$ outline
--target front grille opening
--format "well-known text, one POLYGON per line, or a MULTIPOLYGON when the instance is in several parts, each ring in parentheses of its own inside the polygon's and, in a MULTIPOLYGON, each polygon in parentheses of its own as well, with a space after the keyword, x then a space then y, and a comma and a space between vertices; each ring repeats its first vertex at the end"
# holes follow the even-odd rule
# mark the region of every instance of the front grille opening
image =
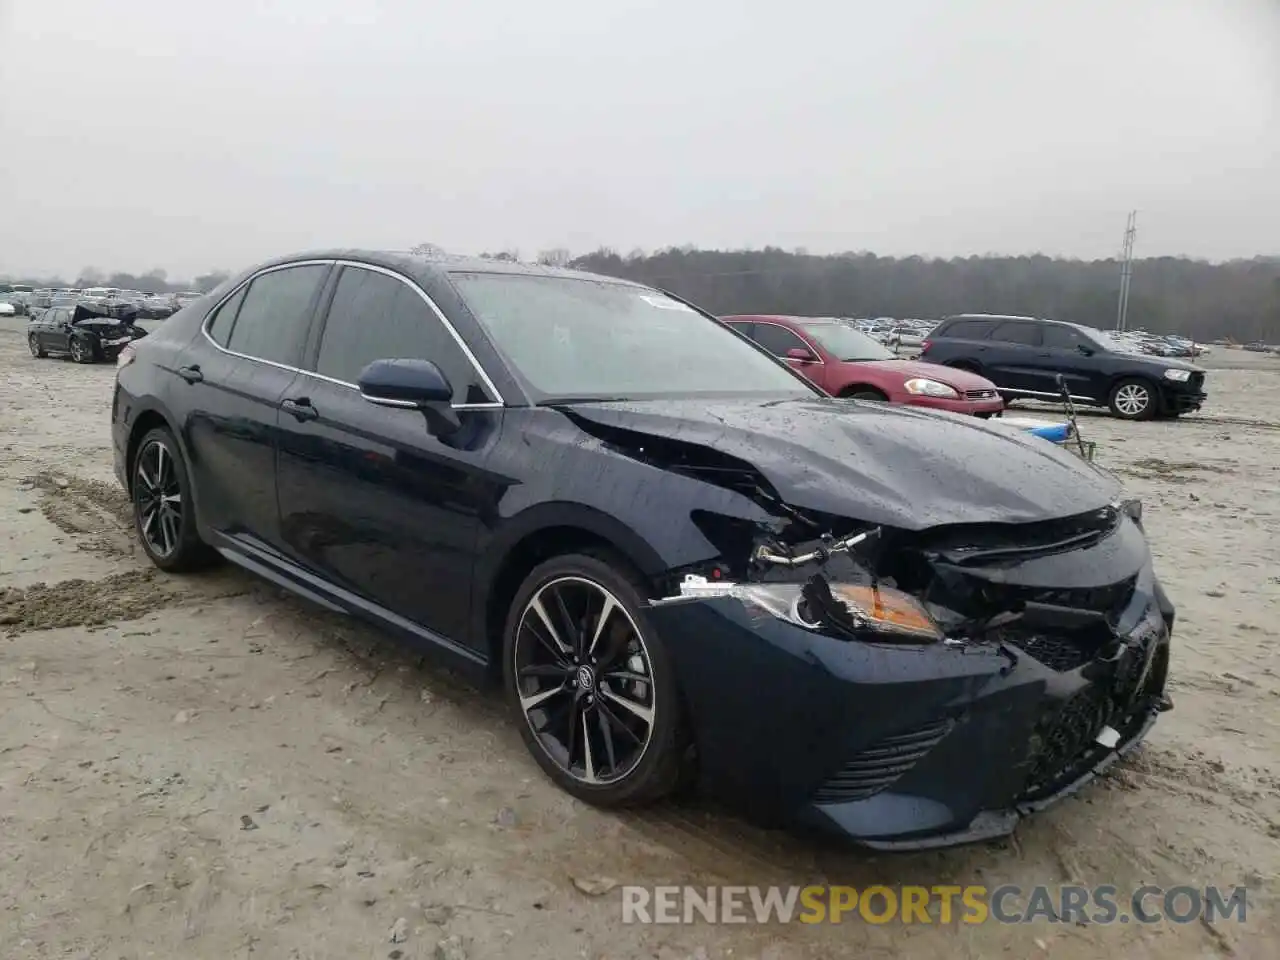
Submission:
POLYGON ((1145 657, 1141 651, 1135 651, 1117 666, 1114 676, 1108 680, 1092 682, 1058 707, 1045 712, 1035 728, 1029 746, 1030 769, 1021 800, 1031 802, 1052 795, 1076 780, 1097 763, 1110 749, 1097 743, 1097 736, 1106 725, 1120 733, 1122 743, 1133 737, 1163 690, 1168 667, 1168 645, 1162 644, 1154 653, 1149 667, 1144 666, 1145 657))
POLYGON ((956 723, 952 718, 925 724, 907 732, 884 738, 859 753, 825 781, 814 794, 814 802, 821 804, 846 803, 865 799, 888 788, 909 771, 949 733, 956 723))
POLYGON ((1105 631, 1078 631, 1070 633, 1046 633, 1000 628, 988 635, 1014 647, 1050 669, 1062 673, 1070 672, 1081 668, 1094 660, 1112 640, 1112 635, 1105 631))

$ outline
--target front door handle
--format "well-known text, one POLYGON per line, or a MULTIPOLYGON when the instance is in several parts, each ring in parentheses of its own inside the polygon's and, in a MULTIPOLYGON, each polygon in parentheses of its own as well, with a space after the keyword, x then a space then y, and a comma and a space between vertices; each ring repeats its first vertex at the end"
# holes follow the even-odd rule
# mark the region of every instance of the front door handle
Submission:
POLYGON ((203 381, 204 377, 199 365, 190 365, 178 368, 177 372, 187 383, 192 384, 203 381))
POLYGON ((281 402, 281 408, 300 422, 315 420, 319 417, 319 412, 311 403, 308 398, 299 398, 295 399, 286 399, 281 402))

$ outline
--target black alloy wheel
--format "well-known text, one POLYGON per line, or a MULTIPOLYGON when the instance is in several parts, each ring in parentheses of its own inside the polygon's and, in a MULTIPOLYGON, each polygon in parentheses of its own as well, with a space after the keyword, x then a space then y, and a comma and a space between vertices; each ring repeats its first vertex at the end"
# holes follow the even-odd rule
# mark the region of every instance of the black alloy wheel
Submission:
POLYGON ((149 432, 140 443, 133 461, 131 490, 136 528, 140 542, 149 558, 161 569, 177 572, 203 566, 210 558, 211 552, 198 536, 190 492, 189 475, 173 436, 167 429, 158 428, 149 432))
POLYGON ((35 358, 45 358, 47 354, 43 347, 40 345, 38 337, 35 333, 28 334, 28 344, 31 355, 35 358))
POLYGON ((508 693, 521 716, 521 733, 539 765, 562 787, 582 800, 602 806, 621 806, 649 802, 671 792, 678 779, 683 727, 673 674, 659 637, 642 619, 637 583, 597 556, 577 555, 549 560, 530 575, 512 607, 504 643, 508 693))

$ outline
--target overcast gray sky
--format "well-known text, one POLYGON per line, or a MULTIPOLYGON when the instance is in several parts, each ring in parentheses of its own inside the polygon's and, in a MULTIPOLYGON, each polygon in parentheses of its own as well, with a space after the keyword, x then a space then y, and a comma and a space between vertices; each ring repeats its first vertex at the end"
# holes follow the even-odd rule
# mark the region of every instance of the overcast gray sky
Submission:
POLYGON ((426 240, 460 253, 514 247, 527 257, 549 247, 781 246, 947 256, 989 252, 1108 256, 1119 249, 1127 210, 1139 209, 1138 255, 1186 254, 1214 259, 1280 253, 1280 0, 273 0, 0 0, 0 273, 165 267, 173 276, 243 266, 270 255, 329 244, 402 248, 426 240))

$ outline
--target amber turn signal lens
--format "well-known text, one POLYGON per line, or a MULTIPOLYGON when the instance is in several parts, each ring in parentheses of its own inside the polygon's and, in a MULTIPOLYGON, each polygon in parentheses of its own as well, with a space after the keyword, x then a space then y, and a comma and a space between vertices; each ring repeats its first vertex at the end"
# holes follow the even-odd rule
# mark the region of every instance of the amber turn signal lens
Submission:
POLYGON ((943 632, 916 599, 896 589, 866 585, 832 584, 831 589, 832 595, 846 604, 852 614, 865 622, 870 629, 880 632, 904 635, 939 641, 944 638, 943 632))

